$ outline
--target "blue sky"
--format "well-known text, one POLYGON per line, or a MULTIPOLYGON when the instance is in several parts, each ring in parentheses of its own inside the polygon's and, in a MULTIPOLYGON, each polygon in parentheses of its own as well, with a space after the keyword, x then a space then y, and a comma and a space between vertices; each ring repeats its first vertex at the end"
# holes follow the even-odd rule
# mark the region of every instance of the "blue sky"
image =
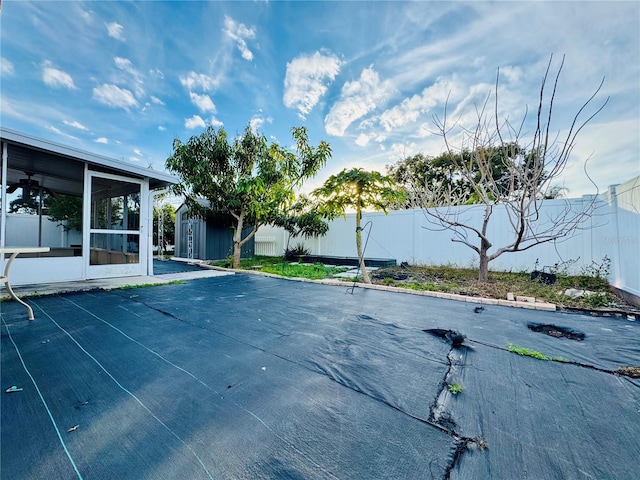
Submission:
POLYGON ((278 2, 163 2, 159 1, 35 2, 4 0, 0 14, 1 92, 1 126, 162 171, 174 138, 187 139, 202 132, 206 124, 222 126, 233 135, 242 131, 248 122, 271 139, 285 146, 291 144, 290 127, 306 125, 313 144, 323 139, 331 144, 334 156, 307 188, 318 186, 330 175, 352 165, 384 172, 385 166, 415 153, 438 155, 445 148, 441 137, 434 135, 433 115, 441 115, 448 95, 450 108, 463 122, 493 89, 497 68, 501 71, 501 108, 513 119, 522 117, 525 107, 536 108, 541 78, 551 53, 557 68, 562 54, 567 55, 557 94, 552 131, 564 131, 582 104, 606 78, 594 108, 609 98, 608 106, 581 132, 562 180, 572 197, 595 192, 582 169, 589 156, 588 172, 602 190, 640 174, 640 2, 278 2))

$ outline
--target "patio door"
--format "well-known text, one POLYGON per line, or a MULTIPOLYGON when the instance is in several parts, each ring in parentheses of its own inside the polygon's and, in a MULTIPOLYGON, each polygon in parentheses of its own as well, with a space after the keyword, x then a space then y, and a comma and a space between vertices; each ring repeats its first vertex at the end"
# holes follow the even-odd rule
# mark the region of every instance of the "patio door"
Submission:
POLYGON ((148 187, 144 181, 110 174, 87 171, 88 199, 85 204, 90 208, 85 210, 85 221, 89 228, 85 229, 84 256, 87 260, 87 278, 98 278, 141 275, 146 274, 146 268, 148 251, 147 244, 148 240, 144 234, 144 222, 148 215, 147 208, 148 187))

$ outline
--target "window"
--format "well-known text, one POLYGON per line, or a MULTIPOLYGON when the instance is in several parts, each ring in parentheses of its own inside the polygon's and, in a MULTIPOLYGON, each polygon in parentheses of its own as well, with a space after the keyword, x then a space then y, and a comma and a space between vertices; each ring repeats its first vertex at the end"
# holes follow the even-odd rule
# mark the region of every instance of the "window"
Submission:
POLYGON ((32 247, 43 246, 50 247, 50 252, 39 256, 61 257, 82 255, 82 235, 83 183, 82 178, 73 178, 74 171, 68 177, 62 171, 54 175, 43 171, 23 170, 17 165, 12 163, 10 155, 7 172, 6 227, 5 245, 32 247))

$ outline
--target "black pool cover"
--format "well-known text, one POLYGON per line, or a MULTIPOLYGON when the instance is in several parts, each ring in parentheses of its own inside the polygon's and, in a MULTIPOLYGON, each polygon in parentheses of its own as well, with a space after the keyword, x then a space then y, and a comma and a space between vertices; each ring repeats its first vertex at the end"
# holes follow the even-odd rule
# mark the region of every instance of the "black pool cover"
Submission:
POLYGON ((485 306, 411 295, 363 289, 348 294, 344 288, 249 275, 231 275, 150 288, 71 294, 31 299, 37 319, 29 323, 22 307, 14 302, 1 303, 1 479, 474 479, 640 479, 640 378, 634 378, 640 366, 640 324, 636 321, 485 306))

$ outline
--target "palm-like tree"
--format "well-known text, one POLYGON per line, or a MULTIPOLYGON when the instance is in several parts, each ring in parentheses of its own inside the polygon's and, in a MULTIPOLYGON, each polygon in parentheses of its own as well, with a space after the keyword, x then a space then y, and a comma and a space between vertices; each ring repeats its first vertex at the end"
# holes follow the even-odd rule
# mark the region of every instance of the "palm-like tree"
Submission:
POLYGON ((387 212, 388 206, 400 200, 403 192, 394 188, 395 182, 391 177, 383 175, 376 171, 368 171, 358 168, 354 168, 349 170, 345 169, 336 175, 329 177, 321 187, 313 191, 312 195, 320 199, 320 208, 324 216, 331 219, 340 216, 346 217, 346 209, 354 209, 356 213, 356 242, 357 252, 362 273, 362 278, 365 283, 371 283, 364 261, 362 245, 362 212, 366 209, 370 209, 387 212))

